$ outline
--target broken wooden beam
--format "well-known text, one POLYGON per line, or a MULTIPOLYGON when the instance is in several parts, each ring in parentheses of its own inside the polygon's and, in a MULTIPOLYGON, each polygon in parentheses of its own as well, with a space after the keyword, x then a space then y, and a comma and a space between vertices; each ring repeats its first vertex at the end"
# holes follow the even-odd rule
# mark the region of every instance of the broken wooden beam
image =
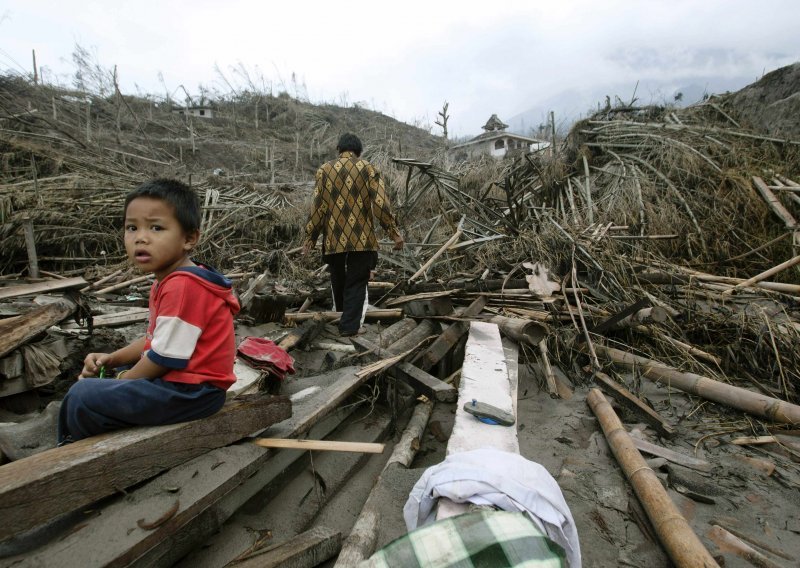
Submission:
POLYGON ((0 320, 0 358, 4 357, 16 348, 47 329, 63 320, 75 311, 77 305, 75 301, 67 297, 63 297, 54 303, 36 308, 27 313, 22 315, 0 320))
MULTIPOLYGON (((338 312, 326 311, 328 312, 317 312, 289 313, 285 314, 284 321, 289 322, 298 322, 307 320, 319 316, 325 321, 329 322, 337 319, 341 317, 342 313, 338 312)), ((368 310, 365 315, 365 321, 384 321, 403 318, 403 309, 380 309, 378 310, 368 310)))
POLYGON ((217 413, 205 419, 165 426, 134 428, 87 438, 71 444, 45 451, 0 467, 0 513, 5 521, 0 526, 0 541, 32 528, 57 516, 80 508, 202 454, 213 448, 227 445, 252 433, 291 416, 291 404, 287 398, 260 396, 227 404, 217 413))
MULTIPOLYGON (((277 474, 267 466, 269 458, 280 458, 285 452, 300 454, 292 450, 277 451, 259 447, 246 440, 235 444, 211 450, 171 469, 105 507, 102 515, 88 518, 71 532, 19 557, 21 562, 33 565, 58 565, 67 568, 79 568, 88 564, 126 566, 136 561, 142 565, 172 565, 215 533, 235 511, 256 494, 277 474), (180 490, 180 506, 168 522, 150 530, 142 530, 135 521, 167 507, 176 487, 180 490), (120 533, 119 526, 128 526, 128 532, 120 533), (115 547, 103 546, 114 541, 115 547)), ((319 384, 328 384, 328 388, 314 390, 309 396, 292 396, 292 417, 269 427, 262 435, 273 437, 296 437, 310 431, 334 410, 364 382, 356 376, 357 367, 346 367, 313 379, 319 384)), ((326 433, 339 422, 332 422, 326 433)), ((278 469, 287 467, 285 462, 278 469)))
MULTIPOLYGON (((442 333, 433 342, 426 350, 415 359, 414 363, 424 371, 428 371, 449 353, 456 345, 469 328, 468 322, 464 321, 460 321, 452 324, 442 333)), ((480 296, 458 315, 461 318, 470 318, 476 316, 482 311, 486 304, 486 297, 480 296)))
POLYGON ((315 317, 304 321, 298 326, 292 329, 286 337, 279 342, 278 347, 288 352, 292 349, 301 348, 313 341, 325 325, 325 320, 321 317, 315 317))
POLYGON ((237 568, 313 568, 323 563, 337 555, 341 547, 341 533, 325 527, 315 527, 298 535, 287 541, 237 557, 233 563, 237 568))
POLYGON ((662 436, 668 438, 672 437, 675 433, 675 429, 653 409, 642 401, 628 390, 604 373, 598 371, 594 375, 595 380, 599 382, 602 389, 618 403, 634 414, 653 428, 662 436))
POLYGON ((257 438, 253 440, 256 445, 267 448, 291 449, 325 451, 351 452, 364 453, 383 453, 386 444, 359 442, 352 442, 321 440, 310 440, 279 438, 257 438))
POLYGON ((29 284, 4 287, 0 288, 0 300, 21 296, 47 293, 76 288, 82 288, 89 283, 81 277, 72 277, 74 278, 59 279, 29 284))
MULTIPOLYGON (((456 400, 457 393, 455 388, 422 370, 410 363, 403 361, 398 361, 388 372, 395 377, 404 381, 413 387, 415 391, 437 401, 444 402, 452 402, 456 400)), ((383 358, 390 357, 395 354, 388 350, 380 347, 362 337, 355 337, 350 340, 359 352, 365 353, 369 352, 375 358, 383 358)))

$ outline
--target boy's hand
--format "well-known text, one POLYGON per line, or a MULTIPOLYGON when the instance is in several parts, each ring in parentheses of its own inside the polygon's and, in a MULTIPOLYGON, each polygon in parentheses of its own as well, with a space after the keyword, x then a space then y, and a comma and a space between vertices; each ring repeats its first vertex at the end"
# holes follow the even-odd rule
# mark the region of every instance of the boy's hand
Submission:
POLYGON ((78 377, 78 380, 89 377, 99 377, 101 367, 105 366, 107 368, 111 366, 111 355, 107 353, 90 353, 84 360, 84 366, 78 377))
POLYGON ((393 237, 394 243, 393 250, 402 250, 404 246, 404 240, 401 234, 399 233, 395 233, 397 234, 393 237))

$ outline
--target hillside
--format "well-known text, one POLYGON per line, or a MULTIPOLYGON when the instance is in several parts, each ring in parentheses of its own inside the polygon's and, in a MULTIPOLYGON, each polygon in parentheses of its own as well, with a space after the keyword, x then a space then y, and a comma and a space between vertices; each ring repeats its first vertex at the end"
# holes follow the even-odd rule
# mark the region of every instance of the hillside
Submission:
POLYGON ((24 263, 25 248, 19 223, 22 213, 32 216, 43 270, 75 270, 71 258, 82 267, 81 259, 102 258, 111 265, 125 260, 118 236, 120 203, 125 192, 148 177, 173 176, 193 184, 204 198, 209 222, 213 220, 215 208, 227 209, 226 226, 208 223, 202 254, 222 268, 230 268, 229 257, 244 253, 246 263, 262 264, 269 251, 282 249, 297 239, 315 169, 334 156, 337 137, 348 130, 357 133, 365 144, 364 156, 377 164, 388 181, 390 192, 401 184, 403 173, 389 159, 402 154, 423 159, 433 159, 442 142, 425 131, 360 107, 317 106, 294 99, 284 93, 278 96, 239 94, 210 104, 214 118, 201 118, 177 114, 173 105, 128 95, 102 96, 33 84, 19 77, 0 77, 0 123, 4 126, 0 139, 3 167, 0 179, 0 223, 4 246, 0 275, 18 272, 24 263))

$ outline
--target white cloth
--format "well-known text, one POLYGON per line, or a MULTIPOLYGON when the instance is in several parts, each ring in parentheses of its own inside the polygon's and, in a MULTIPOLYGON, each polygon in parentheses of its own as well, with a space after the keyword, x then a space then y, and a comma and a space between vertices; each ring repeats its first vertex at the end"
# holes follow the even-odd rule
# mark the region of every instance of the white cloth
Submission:
POLYGON ((457 503, 474 503, 480 505, 493 505, 503 510, 525 512, 538 527, 565 550, 570 568, 581 568, 581 556, 577 529, 568 506, 556 481, 544 467, 517 454, 485 448, 450 455, 441 463, 426 470, 411 491, 403 510, 405 522, 409 531, 421 525, 435 522, 435 505, 438 497, 445 497, 457 503))

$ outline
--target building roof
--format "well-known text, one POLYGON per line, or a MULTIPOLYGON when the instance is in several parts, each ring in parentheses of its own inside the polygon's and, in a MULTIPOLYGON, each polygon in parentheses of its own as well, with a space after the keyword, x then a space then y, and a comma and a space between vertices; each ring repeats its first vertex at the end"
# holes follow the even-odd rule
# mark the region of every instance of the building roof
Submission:
POLYGON ((513 133, 502 131, 495 131, 493 132, 486 132, 468 141, 452 147, 451 149, 455 149, 483 142, 501 138, 507 138, 524 141, 530 143, 540 143, 544 141, 537 139, 528 137, 513 133))
POLYGON ((492 114, 488 121, 482 128, 488 132, 502 130, 508 128, 508 125, 504 123, 498 118, 496 114, 492 114))

